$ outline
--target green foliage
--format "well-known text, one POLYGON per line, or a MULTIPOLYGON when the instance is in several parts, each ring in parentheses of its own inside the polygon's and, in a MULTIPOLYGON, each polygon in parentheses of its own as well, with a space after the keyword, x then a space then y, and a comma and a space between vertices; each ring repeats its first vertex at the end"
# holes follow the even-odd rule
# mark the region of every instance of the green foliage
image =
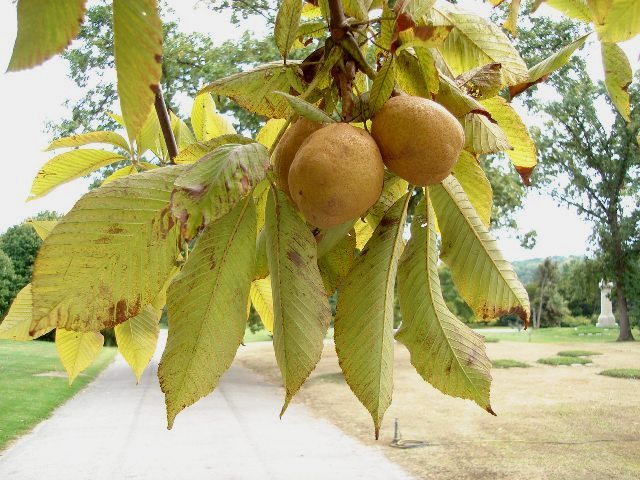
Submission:
POLYGON ((633 379, 640 380, 640 369, 632 368, 619 368, 617 369, 609 369, 599 372, 600 375, 609 376, 609 377, 618 378, 633 379))
POLYGON ((492 361, 492 367, 495 368, 507 369, 512 368, 528 368, 532 366, 525 362, 520 361, 511 359, 500 359, 492 361))
POLYGON ((585 357, 597 355, 601 355, 601 353, 587 350, 565 350, 557 353, 558 356, 571 357, 585 357))
POLYGON ((11 258, 3 251, 0 250, 0 318, 3 318, 9 307, 15 295, 16 276, 11 258))
POLYGON ((537 359, 537 363, 548 365, 556 366, 569 365, 583 365, 592 363, 591 359, 579 357, 558 356, 554 357, 542 358, 538 360, 537 359))

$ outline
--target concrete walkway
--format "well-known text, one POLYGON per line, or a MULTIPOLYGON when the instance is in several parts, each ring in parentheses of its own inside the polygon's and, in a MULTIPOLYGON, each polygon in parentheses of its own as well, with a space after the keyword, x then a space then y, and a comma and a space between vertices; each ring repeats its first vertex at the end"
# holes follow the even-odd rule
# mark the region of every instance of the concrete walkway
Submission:
POLYGON ((389 480, 410 478, 399 467, 386 460, 380 451, 365 446, 343 434, 337 427, 314 417, 302 406, 292 403, 282 421, 277 418, 282 404, 282 392, 242 367, 232 366, 216 392, 179 414, 172 431, 166 430, 164 401, 155 375, 160 349, 137 387, 130 369, 119 356, 92 384, 56 411, 54 415, 0 454, 0 480, 77 480, 161 479, 182 480, 213 479, 217 480, 308 479, 379 479, 389 480))

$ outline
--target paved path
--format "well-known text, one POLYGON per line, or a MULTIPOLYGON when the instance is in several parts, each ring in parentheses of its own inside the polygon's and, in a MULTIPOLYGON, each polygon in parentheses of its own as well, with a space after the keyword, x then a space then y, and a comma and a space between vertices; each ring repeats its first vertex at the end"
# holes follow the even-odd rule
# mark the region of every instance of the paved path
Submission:
POLYGON ((166 431, 164 403, 156 378, 157 356, 137 387, 127 364, 119 357, 92 384, 55 412, 53 416, 0 455, 0 480, 90 480, 149 479, 193 480, 204 479, 227 480, 281 479, 308 480, 342 479, 393 480, 410 478, 399 467, 386 460, 381 452, 363 445, 345 435, 336 427, 312 416, 302 405, 291 404, 281 422, 278 417, 282 401, 282 392, 243 367, 233 366, 215 393, 179 414, 172 431, 166 431))

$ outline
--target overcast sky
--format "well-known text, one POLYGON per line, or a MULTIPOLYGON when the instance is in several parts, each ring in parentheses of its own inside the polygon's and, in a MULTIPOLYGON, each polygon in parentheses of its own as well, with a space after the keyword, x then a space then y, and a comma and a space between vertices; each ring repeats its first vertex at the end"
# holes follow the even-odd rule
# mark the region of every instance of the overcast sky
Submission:
MULTIPOLYGON (((86 191, 89 182, 85 179, 76 180, 60 187, 41 199, 26 202, 33 178, 41 166, 53 156, 43 151, 48 139, 43 130, 46 121, 62 118, 66 113, 63 102, 73 96, 74 84, 66 78, 66 64, 59 57, 31 70, 17 73, 0 74, 0 137, 2 141, 2 171, 0 189, 0 233, 12 225, 18 223, 42 210, 68 211, 79 197, 86 191)), ((496 232, 501 247, 507 258, 514 260, 555 255, 581 255, 587 252, 591 228, 572 211, 558 206, 549 198, 531 192, 527 197, 524 210, 516 216, 523 232, 535 229, 538 233, 537 246, 532 250, 524 250, 512 235, 496 232)), ((225 18, 202 8, 193 8, 195 1, 169 0, 169 4, 174 8, 183 30, 211 33, 218 43, 242 33, 225 18)), ((16 31, 15 6, 14 2, 0 2, 0 72, 8 65, 16 31)), ((592 41, 588 51, 589 69, 594 75, 601 75, 600 53, 592 41)), ((640 41, 636 40, 624 46, 636 71, 640 52, 640 41)), ((465 5, 469 8, 486 11, 487 6, 478 0, 466 0, 465 5)))

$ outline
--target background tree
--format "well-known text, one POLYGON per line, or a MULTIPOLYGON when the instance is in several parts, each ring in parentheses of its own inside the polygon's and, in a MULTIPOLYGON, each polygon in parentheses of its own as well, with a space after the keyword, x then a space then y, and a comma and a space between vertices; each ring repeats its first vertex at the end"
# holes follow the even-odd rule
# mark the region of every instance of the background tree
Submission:
POLYGON ((8 310, 16 292, 16 277, 11 259, 0 249, 0 319, 2 319, 8 310))
POLYGON ((567 302, 567 306, 573 316, 583 316, 589 318, 593 318, 596 313, 599 312, 599 292, 598 283, 601 279, 602 265, 597 259, 593 259, 586 257, 571 260, 560 267, 560 274, 558 284, 558 291, 567 302))
POLYGON ((616 303, 620 326, 619 341, 633 340, 628 310, 626 290, 630 288, 633 268, 639 253, 634 240, 638 234, 638 196, 640 192, 640 149, 637 139, 639 124, 640 107, 637 81, 630 89, 632 101, 631 122, 627 123, 615 110, 611 109, 611 114, 614 118, 613 125, 609 128, 604 121, 603 107, 610 104, 603 86, 594 84, 585 71, 583 63, 577 62, 572 75, 556 78, 555 85, 563 100, 538 104, 538 109, 551 117, 543 129, 538 129, 534 132, 541 162, 537 185, 543 191, 547 192, 560 203, 573 207, 578 213, 595 225, 594 242, 601 251, 605 275, 614 280, 616 285, 616 303))

